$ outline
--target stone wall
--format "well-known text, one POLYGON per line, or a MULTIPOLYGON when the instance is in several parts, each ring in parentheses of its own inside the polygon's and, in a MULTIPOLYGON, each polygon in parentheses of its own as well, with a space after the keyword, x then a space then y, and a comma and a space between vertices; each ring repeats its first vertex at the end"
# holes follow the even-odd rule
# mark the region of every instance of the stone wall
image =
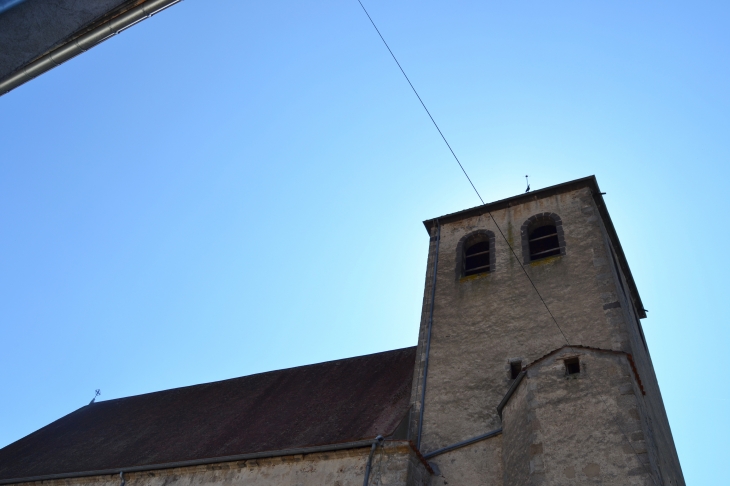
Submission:
POLYGON ((625 327, 628 338, 628 346, 644 385, 646 394, 639 404, 644 428, 649 446, 648 451, 652 464, 656 464, 660 475, 659 484, 673 485, 685 485, 682 472, 652 361, 637 310, 627 291, 628 287, 627 279, 616 263, 616 256, 603 227, 606 246, 612 249, 609 253, 610 262, 609 269, 616 283, 614 293, 606 294, 604 307, 607 320, 616 322, 625 327))
POLYGON ((432 477, 430 485, 435 486, 455 485, 468 486, 486 486, 501 485, 503 473, 502 460, 502 436, 498 435, 489 439, 471 444, 467 446, 437 456, 429 460, 439 466, 440 474, 432 477))
MULTIPOLYGON (((528 195, 511 205, 493 211, 491 215, 470 213, 461 218, 450 218, 441 229, 421 450, 426 453, 501 427, 501 421, 496 408, 511 385, 510 362, 518 359, 524 365, 568 344, 640 354, 636 343, 641 341, 637 324, 626 316, 631 299, 619 300, 620 290, 605 226, 588 185, 548 195, 528 195), (544 212, 560 217, 564 250, 560 255, 532 262, 525 258, 521 230, 528 219, 544 212), (487 231, 495 233, 493 267, 488 274, 460 277, 459 243, 465 236, 477 231, 487 231)), ((636 363, 647 378, 647 394, 635 408, 641 417, 642 433, 653 438, 646 443, 650 471, 659 478, 664 455, 674 482, 666 484, 684 484, 652 366, 644 347, 636 363)), ((411 438, 417 437, 431 295, 432 272, 435 254, 437 229, 435 224, 432 229, 412 398, 411 438)), ((532 449, 507 450, 516 438, 509 434, 529 433, 529 429, 513 429, 502 436, 505 484, 521 484, 518 470, 511 468, 512 461, 532 463, 537 468, 536 459, 514 457, 532 449)), ((600 423, 607 411, 592 402, 586 411, 600 423)), ((501 484, 502 478, 490 478, 462 484, 501 484)), ((628 442, 612 444, 619 455, 628 442)), ((441 467, 442 457, 433 460, 441 467)))
MULTIPOLYGON (((361 448, 338 451, 255 459, 196 466, 125 473, 126 486, 322 486, 362 486, 365 468, 370 448, 361 448)), ((407 442, 386 442, 374 455, 370 480, 371 486, 427 486, 430 476, 421 461, 407 442)), ((24 486, 121 486, 119 474, 21 483, 24 486)))
POLYGON ((637 376, 633 371, 626 355, 578 348, 565 348, 531 366, 503 411, 504 459, 505 467, 504 486, 560 484, 565 485, 599 484, 608 485, 654 485, 639 410, 639 401, 642 396, 637 376), (567 376, 563 359, 577 357, 580 361, 580 373, 567 376))

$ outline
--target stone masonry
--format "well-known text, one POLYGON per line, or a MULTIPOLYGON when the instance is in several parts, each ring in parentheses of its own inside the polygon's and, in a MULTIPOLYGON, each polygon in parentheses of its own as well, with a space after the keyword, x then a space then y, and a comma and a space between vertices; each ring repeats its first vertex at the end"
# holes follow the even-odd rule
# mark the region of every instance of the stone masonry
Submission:
MULTIPOLYGON (((272 486, 362 486, 364 471, 370 448, 360 448, 322 453, 303 454, 228 462, 188 467, 181 467, 128 473, 124 474, 124 486, 272 486)), ((427 486, 430 475, 407 442, 387 442, 378 448, 373 457, 371 483, 386 486, 427 486)), ((42 481, 43 486, 120 486, 122 482, 119 474, 103 475, 42 481)), ((39 486, 39 482, 17 483, 21 486, 39 486)))
POLYGON ((431 237, 419 342, 412 395, 411 438, 418 436, 418 419, 423 405, 422 453, 428 458, 430 452, 502 428, 502 434, 432 458, 441 473, 431 484, 488 485, 588 484, 685 485, 651 360, 639 319, 646 315, 594 177, 590 177, 425 222, 431 237), (557 218, 561 254, 530 262, 524 224, 535 218, 557 218), (489 273, 462 277, 460 271, 463 240, 476 232, 495 234, 493 264, 489 273), (438 258, 425 403, 421 403, 435 254, 438 245, 438 258), (517 360, 526 372, 499 416, 497 408, 513 383, 509 365, 517 360), (578 375, 566 376, 564 358, 578 357, 581 369, 578 375))

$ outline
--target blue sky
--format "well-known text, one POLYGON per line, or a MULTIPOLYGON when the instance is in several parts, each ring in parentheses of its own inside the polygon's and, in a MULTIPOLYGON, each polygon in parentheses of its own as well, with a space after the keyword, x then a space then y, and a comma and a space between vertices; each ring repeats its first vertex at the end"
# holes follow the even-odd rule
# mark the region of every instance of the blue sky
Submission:
MULTIPOLYGON (((477 198, 355 0, 263 3, 187 0, 0 98, 0 334, 0 447, 88 403, 97 387, 107 399, 413 345, 417 338, 428 238, 422 220, 479 204, 477 198)), ((421 2, 364 2, 487 202, 522 193, 526 173, 535 189, 593 174, 597 175, 649 315, 643 323, 688 484, 721 484, 730 429, 730 393, 725 371, 730 335, 724 306, 729 263, 723 250, 730 239, 726 215, 730 137, 729 6, 722 2, 421 2)))

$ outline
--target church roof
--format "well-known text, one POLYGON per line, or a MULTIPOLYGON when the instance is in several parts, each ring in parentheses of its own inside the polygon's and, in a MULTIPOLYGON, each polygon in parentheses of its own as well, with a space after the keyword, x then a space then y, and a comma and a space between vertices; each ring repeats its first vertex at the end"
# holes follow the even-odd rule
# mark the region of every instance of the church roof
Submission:
POLYGON ((94 471, 117 471, 134 466, 159 465, 200 459, 221 458, 257 452, 276 451, 350 442, 393 434, 408 412, 416 348, 411 347, 386 352, 252 375, 238 378, 95 403, 83 407, 0 450, 0 481, 7 483, 9 479, 64 475, 94 471))

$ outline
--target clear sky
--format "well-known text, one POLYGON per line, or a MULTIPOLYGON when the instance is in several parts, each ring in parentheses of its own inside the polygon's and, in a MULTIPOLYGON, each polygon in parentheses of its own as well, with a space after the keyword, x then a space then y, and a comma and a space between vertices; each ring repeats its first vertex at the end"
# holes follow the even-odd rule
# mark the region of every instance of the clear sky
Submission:
MULTIPOLYGON (((90 402, 96 387, 108 399, 414 345, 417 338, 428 242, 423 220, 479 204, 474 193, 355 0, 255 2, 187 0, 0 98, 0 447, 90 402)), ((726 219, 730 115, 730 8, 728 2, 565 2, 395 1, 372 0, 364 2, 484 197, 488 202, 524 192, 525 173, 535 189, 593 174, 598 178, 649 315, 643 322, 687 484, 722 484, 726 479, 730 400, 727 366, 730 335, 726 311, 729 231, 726 219)))

